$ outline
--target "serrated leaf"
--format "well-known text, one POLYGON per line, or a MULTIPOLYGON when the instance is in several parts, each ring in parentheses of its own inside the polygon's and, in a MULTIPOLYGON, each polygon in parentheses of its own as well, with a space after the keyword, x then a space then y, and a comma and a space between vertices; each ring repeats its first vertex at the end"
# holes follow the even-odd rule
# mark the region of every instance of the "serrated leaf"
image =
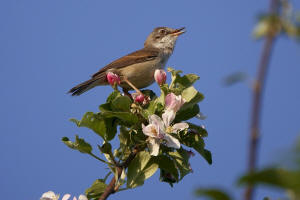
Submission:
POLYGON ((143 151, 138 153, 134 159, 133 159, 128 168, 127 179, 127 187, 129 188, 133 188, 144 184, 144 181, 150 177, 155 173, 158 168, 158 164, 156 163, 154 158, 151 159, 151 155, 147 151, 143 151))
POLYGON ((182 107, 181 109, 184 110, 188 108, 193 106, 204 99, 204 98, 203 94, 202 94, 196 90, 192 85, 191 87, 184 89, 182 93, 182 97, 186 102, 182 107))
POLYGON ((211 188, 200 188, 195 191, 195 195, 201 197, 206 197, 212 200, 231 200, 231 197, 225 192, 219 189, 211 188))
POLYGON ((202 137, 207 137, 208 135, 207 131, 201 126, 199 126, 195 124, 188 122, 189 128, 192 132, 198 134, 202 137))
POLYGON ((110 103, 111 102, 116 98, 120 96, 121 96, 121 94, 118 90, 114 90, 108 97, 106 101, 106 103, 110 103))
POLYGON ((62 140, 66 146, 67 145, 69 148, 77 150, 75 143, 74 143, 71 141, 70 141, 68 137, 63 137, 62 140))
POLYGON ((168 183, 172 188, 173 186, 173 184, 179 181, 177 180, 176 180, 174 176, 170 173, 162 169, 160 169, 160 177, 159 179, 160 181, 168 183))
POLYGON ((162 169, 167 172, 171 174, 175 179, 177 182, 179 179, 179 174, 175 164, 173 160, 171 160, 168 156, 162 155, 158 157, 158 160, 159 168, 162 169))
POLYGON ((107 154, 111 153, 112 147, 110 143, 106 142, 99 148, 101 152, 107 154))
POLYGON ((132 125, 138 123, 138 117, 134 114, 130 112, 126 112, 120 111, 122 112, 117 111, 113 111, 109 103, 107 103, 99 106, 99 110, 101 111, 101 115, 106 118, 116 118, 121 120, 125 123, 132 125))
POLYGON ((194 104, 193 106, 188 107, 185 109, 180 109, 176 114, 176 116, 174 120, 175 124, 177 122, 185 121, 190 119, 196 116, 197 116, 197 115, 200 111, 199 105, 198 104, 194 104))
POLYGON ((146 109, 141 110, 143 111, 143 115, 145 119, 148 119, 149 116, 154 114, 158 112, 161 112, 164 108, 164 97, 163 95, 157 98, 153 101, 150 102, 148 108, 146 109))
POLYGON ((97 179, 92 185, 90 188, 86 189, 85 193, 88 199, 98 199, 102 194, 105 190, 107 186, 102 179, 97 179))
POLYGON ((115 112, 110 111, 106 112, 103 112, 102 115, 106 118, 119 118, 117 119, 123 120, 124 123, 129 123, 127 124, 133 125, 137 123, 138 123, 139 119, 138 118, 135 114, 128 112, 115 112))
POLYGON ((182 91, 187 88, 193 85, 199 78, 200 77, 195 74, 187 74, 183 76, 180 76, 180 73, 183 72, 179 70, 175 70, 171 68, 168 68, 168 71, 171 72, 172 76, 172 80, 169 88, 170 88, 171 91, 177 95, 181 94, 182 91))
POLYGON ((112 110, 120 112, 121 111, 126 112, 130 112, 130 107, 132 103, 132 100, 127 96, 120 96, 116 98, 111 102, 111 104, 112 110))
POLYGON ((212 155, 210 151, 206 149, 204 149, 204 151, 200 153, 202 156, 208 163, 209 164, 211 165, 212 163, 212 155))
POLYGON ((79 127, 84 127, 88 128, 92 130, 100 136, 105 140, 112 140, 114 137, 117 131, 116 126, 117 128, 117 125, 115 119, 107 119, 105 118, 99 113, 96 114, 92 112, 87 112, 82 118, 80 121, 73 119, 70 120, 75 123, 79 127))
POLYGON ((62 138, 62 141, 69 147, 76 150, 80 151, 82 153, 87 153, 87 154, 91 153, 92 149, 92 147, 89 143, 85 142, 85 140, 78 137, 78 135, 76 135, 76 137, 75 142, 70 141, 69 138, 65 137, 62 138))
POLYGON ((195 149, 208 163, 208 164, 212 164, 212 156, 210 151, 204 148, 205 146, 205 144, 203 138, 197 133, 192 132, 188 132, 187 134, 181 137, 181 142, 185 145, 189 147, 191 147, 195 149))
POLYGON ((195 74, 187 74, 181 77, 180 76, 178 77, 177 78, 175 82, 177 85, 178 83, 178 87, 187 88, 191 86, 198 80, 199 80, 200 77, 195 74))
POLYGON ((167 68, 168 72, 171 72, 172 76, 172 78, 175 77, 181 73, 183 72, 180 70, 176 70, 170 67, 169 67, 167 68))
POLYGON ((170 156, 175 162, 176 166, 179 170, 180 174, 180 179, 178 180, 182 180, 184 176, 192 172, 191 171, 189 161, 189 156, 186 150, 182 149, 179 149, 174 152, 168 152, 168 153, 170 156))

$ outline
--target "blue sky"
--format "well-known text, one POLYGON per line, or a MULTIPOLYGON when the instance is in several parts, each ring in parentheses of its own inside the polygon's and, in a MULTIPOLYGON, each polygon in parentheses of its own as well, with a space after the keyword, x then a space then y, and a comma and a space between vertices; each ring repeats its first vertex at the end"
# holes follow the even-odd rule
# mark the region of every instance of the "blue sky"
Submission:
MULTIPOLYGON (((79 97, 71 97, 65 93, 76 84, 87 79, 100 68, 117 58, 142 47, 146 37, 156 26, 186 27, 188 32, 180 37, 174 52, 167 65, 182 70, 186 73, 197 73, 202 79, 195 85, 207 98, 200 104, 201 110, 209 117, 204 121, 194 121, 206 126, 209 133, 206 144, 213 154, 213 165, 209 166, 200 156, 194 157, 191 162, 194 172, 172 188, 158 181, 158 173, 148 180, 143 187, 114 194, 110 199, 183 199, 195 199, 191 193, 198 186, 221 186, 233 192, 236 178, 245 171, 247 156, 250 103, 251 97, 249 87, 245 84, 238 84, 231 87, 224 87, 221 82, 227 75, 239 71, 247 73, 250 77, 254 77, 263 42, 251 40, 251 32, 256 20, 255 15, 268 8, 268 1, 251 0, 209 1, 137 1, 61 0, 5 0, 0 2, 0 82, 1 88, 0 121, 1 125, 0 156, 1 160, 0 171, 1 198, 6 199, 39 199, 42 193, 51 190, 61 194, 68 193, 75 195, 82 193, 95 179, 103 177, 107 170, 102 164, 90 157, 71 150, 60 141, 63 136, 71 138, 78 134, 94 145, 101 143, 101 139, 84 128, 79 129, 67 119, 74 117, 79 118, 87 111, 97 111, 98 105, 104 102, 106 97, 111 91, 111 87, 98 87, 79 97)), ((295 41, 283 37, 276 41, 267 82, 262 119, 262 137, 259 154, 259 166, 264 166, 277 161, 280 157, 295 141, 300 131, 299 117, 300 99, 299 86, 300 46, 295 41)), ((257 192, 256 200, 268 194, 273 198, 280 196, 277 192, 262 189, 257 192)), ((234 189, 234 194, 237 199, 241 197, 243 191, 234 189)), ((300 3, 293 0, 295 8, 300 9, 300 3)), ((158 87, 152 84, 151 89, 158 91, 158 87)))

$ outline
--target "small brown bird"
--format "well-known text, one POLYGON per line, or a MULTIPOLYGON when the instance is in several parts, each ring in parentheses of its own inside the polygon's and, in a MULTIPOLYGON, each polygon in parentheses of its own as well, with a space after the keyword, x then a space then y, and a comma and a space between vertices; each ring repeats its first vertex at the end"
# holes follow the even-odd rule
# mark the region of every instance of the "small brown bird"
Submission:
POLYGON ((174 29, 166 27, 159 27, 154 29, 152 33, 148 36, 144 44, 144 49, 139 50, 120 58, 105 66, 92 76, 92 78, 72 88, 68 93, 72 93, 72 96, 79 95, 91 89, 96 86, 107 85, 109 84, 107 78, 107 73, 111 72, 118 75, 120 77, 121 81, 120 85, 125 93, 128 93, 128 90, 145 88, 150 85, 154 82, 154 73, 156 69, 163 69, 168 59, 173 52, 175 45, 178 36, 185 32, 184 30, 185 28, 174 29))

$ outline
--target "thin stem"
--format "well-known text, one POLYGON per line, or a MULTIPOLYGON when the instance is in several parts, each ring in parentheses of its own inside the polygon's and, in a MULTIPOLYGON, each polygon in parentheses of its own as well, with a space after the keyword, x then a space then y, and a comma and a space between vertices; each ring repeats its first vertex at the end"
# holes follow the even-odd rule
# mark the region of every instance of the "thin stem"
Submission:
MULTIPOLYGON (((262 104, 262 100, 268 68, 271 56, 272 48, 276 37, 271 31, 266 37, 263 48, 258 68, 257 77, 253 89, 252 112, 251 122, 250 127, 250 136, 248 164, 248 172, 250 173, 254 171, 256 167, 257 163, 258 151, 258 145, 260 136, 260 132, 259 132, 261 116, 262 104)), ((254 186, 250 184, 246 189, 244 196, 245 196, 245 200, 253 200, 254 186)), ((276 14, 278 10, 278 0, 270 0, 270 14, 276 14)))
MULTIPOLYGON (((116 167, 118 175, 118 179, 121 176, 122 170, 127 168, 131 162, 135 157, 140 150, 137 148, 135 148, 130 154, 126 160, 119 166, 116 167)), ((109 196, 114 193, 118 190, 118 187, 115 187, 116 181, 115 175, 111 180, 109 184, 108 185, 105 190, 100 197, 99 200, 106 200, 108 197, 109 196)))
POLYGON ((100 158, 94 154, 93 153, 89 153, 89 155, 90 155, 96 159, 107 164, 111 166, 113 166, 115 165, 111 163, 104 160, 100 158))

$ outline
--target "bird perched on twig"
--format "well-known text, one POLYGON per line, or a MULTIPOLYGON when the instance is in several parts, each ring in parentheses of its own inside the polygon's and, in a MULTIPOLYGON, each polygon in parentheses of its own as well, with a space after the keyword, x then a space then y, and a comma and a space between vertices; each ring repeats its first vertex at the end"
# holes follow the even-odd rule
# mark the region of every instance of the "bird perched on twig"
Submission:
POLYGON ((72 96, 80 95, 85 92, 95 87, 95 86, 108 85, 109 83, 106 75, 110 72, 115 74, 120 77, 120 85, 123 89, 124 93, 128 94, 128 91, 133 89, 139 91, 138 89, 144 88, 150 85, 154 82, 154 73, 156 69, 163 69, 165 66, 168 59, 173 52, 175 45, 178 36, 185 32, 184 30, 185 28, 174 29, 166 27, 158 27, 153 30, 147 38, 144 44, 144 48, 129 54, 116 60, 102 68, 96 73, 88 80, 70 89, 69 93, 72 93, 72 96))

